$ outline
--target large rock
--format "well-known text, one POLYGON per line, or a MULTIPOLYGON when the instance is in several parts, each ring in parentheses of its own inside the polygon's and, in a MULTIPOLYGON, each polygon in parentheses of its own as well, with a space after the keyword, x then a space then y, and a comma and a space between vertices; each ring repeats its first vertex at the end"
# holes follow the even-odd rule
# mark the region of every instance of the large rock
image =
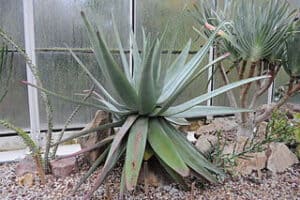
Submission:
POLYGON ((196 148, 201 152, 206 155, 207 155, 213 151, 215 145, 217 145, 218 139, 216 136, 212 135, 201 135, 198 139, 196 144, 196 148))
POLYGON ((16 167, 16 171, 15 172, 17 177, 20 177, 28 173, 30 173, 34 174, 36 171, 37 170, 35 161, 34 160, 31 155, 26 155, 24 159, 20 160, 16 167))
POLYGON ((53 175, 57 177, 61 177, 63 178, 68 176, 73 172, 75 171, 77 166, 76 163, 76 158, 72 157, 70 158, 65 158, 51 161, 50 164, 52 172, 53 175))
POLYGON ((205 134, 214 133, 217 131, 228 132, 236 132, 238 126, 236 122, 232 119, 228 118, 217 118, 213 120, 212 123, 211 123, 207 125, 201 126, 197 129, 196 134, 199 135, 205 134))
MULTIPOLYGON (((101 131, 93 132, 89 134, 85 137, 80 138, 79 142, 81 146, 82 149, 93 146, 95 144, 102 140, 111 134, 111 129, 101 131)), ((82 130, 88 130, 92 128, 95 128, 99 126, 110 122, 110 120, 109 113, 100 110, 95 113, 94 119, 82 130)), ((88 161, 92 164, 101 154, 104 150, 103 148, 101 148, 85 153, 85 155, 88 161)))
POLYGON ((27 155, 24 159, 20 160, 16 167, 15 173, 16 175, 18 184, 22 186, 30 187, 34 185, 35 180, 35 176, 37 169, 36 164, 34 160, 31 155, 27 155))
POLYGON ((235 153, 239 153, 243 152, 245 148, 249 147, 249 138, 247 137, 240 136, 242 137, 238 137, 234 143, 230 143, 226 145, 223 149, 222 154, 225 155, 229 155, 235 153))
POLYGON ((283 143, 271 143, 269 146, 270 155, 267 163, 267 168, 273 172, 275 173, 279 172, 283 172, 294 164, 299 163, 299 161, 296 155, 291 152, 287 146, 283 143))

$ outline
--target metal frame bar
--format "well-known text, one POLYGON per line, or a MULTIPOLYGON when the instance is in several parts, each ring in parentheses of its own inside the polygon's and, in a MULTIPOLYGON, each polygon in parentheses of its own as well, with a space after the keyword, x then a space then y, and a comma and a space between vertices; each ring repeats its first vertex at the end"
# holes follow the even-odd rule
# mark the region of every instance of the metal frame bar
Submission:
MULTIPOLYGON (((130 17, 129 18, 130 32, 131 30, 134 34, 136 31, 136 4, 135 0, 130 0, 130 4, 129 13, 130 17)), ((133 63, 132 46, 133 42, 131 37, 129 37, 129 51, 130 51, 129 55, 129 59, 130 71, 131 69, 130 74, 133 74, 133 63)))
MULTIPOLYGON (((36 64, 35 46, 34 21, 34 17, 33 0, 23 0, 23 5, 24 27, 25 49, 25 50, 34 65, 36 64)), ((40 140, 40 138, 39 140, 40 134, 40 123, 38 93, 37 89, 36 89, 32 87, 28 87, 28 97, 30 124, 30 129, 31 129, 30 133, 34 141, 36 141, 38 145, 40 140)), ((36 85, 36 80, 33 75, 28 65, 26 64, 27 81, 36 85)))

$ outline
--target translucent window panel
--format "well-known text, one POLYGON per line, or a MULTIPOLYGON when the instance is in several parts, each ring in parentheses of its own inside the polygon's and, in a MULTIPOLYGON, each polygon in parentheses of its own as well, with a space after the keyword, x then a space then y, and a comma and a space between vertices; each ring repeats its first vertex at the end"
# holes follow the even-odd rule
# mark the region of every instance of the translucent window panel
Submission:
MULTIPOLYGON (((12 37, 19 45, 24 46, 24 32, 23 13, 23 7, 22 0, 8 0, 10 1, 4 0, 0 0, 0 27, 12 37)), ((0 42, 2 41, 0 38, 0 42)))
POLYGON ((187 5, 188 7, 192 1, 190 0, 163 0, 165 1, 157 0, 137 0, 136 3, 136 16, 137 29, 136 30, 138 34, 137 37, 140 44, 142 40, 142 35, 141 30, 143 26, 147 32, 151 32, 154 34, 160 33, 164 31, 167 24, 169 23, 169 26, 167 34, 167 43, 171 41, 174 34, 178 33, 177 38, 176 48, 181 48, 186 43, 189 38, 193 38, 193 45, 192 49, 197 50, 204 42, 198 34, 194 31, 192 27, 196 25, 194 20, 192 16, 184 9, 187 5))
MULTIPOLYGON (((289 82, 289 77, 283 69, 282 68, 277 76, 275 83, 274 96, 274 100, 276 100, 278 95, 276 94, 278 90, 281 86, 284 86, 288 84, 289 82)), ((288 102, 300 104, 300 94, 298 93, 299 94, 295 95, 288 100, 288 102)))
POLYGON ((97 25, 108 41, 110 40, 109 47, 116 48, 114 33, 112 34, 113 27, 112 26, 112 13, 115 17, 118 28, 121 33, 121 39, 124 44, 124 47, 129 48, 129 26, 130 18, 129 14, 130 8, 129 0, 50 0, 34 0, 35 27, 36 43, 36 48, 44 48, 65 47, 65 43, 69 46, 78 48, 83 47, 90 47, 85 27, 80 14, 81 9, 85 12, 92 23, 97 25))
MULTIPOLYGON (((48 52, 46 53, 37 53, 37 59, 38 63, 43 63, 41 68, 42 80, 45 88, 73 99, 82 100, 83 97, 78 95, 80 92, 82 95, 83 90, 87 90, 91 88, 92 84, 90 80, 70 54, 53 52, 48 52)), ((61 128, 64 124, 68 117, 72 112, 76 106, 76 105, 58 98, 50 96, 50 99, 53 106, 54 112, 54 128, 61 128)), ((73 119, 72 124, 68 127, 81 127, 92 119, 96 110, 92 108, 83 106, 77 116, 73 119)), ((94 54, 90 53, 76 53, 76 54, 86 66, 90 69, 92 73, 99 81, 103 81, 101 75, 97 69, 97 65, 95 59, 94 54)), ((44 105, 40 100, 41 126, 43 129, 47 128, 47 120, 44 105)), ((116 56, 118 63, 120 57, 116 56)), ((109 87, 107 91, 111 91, 109 87)))
MULTIPOLYGON (((101 31, 108 42, 108 46, 113 50, 117 49, 115 38, 113 32, 112 15, 114 15, 120 34, 121 40, 125 49, 129 49, 130 17, 130 0, 38 0, 34 0, 35 29, 37 60, 38 66, 40 67, 42 78, 45 82, 45 86, 50 89, 73 98, 79 98, 73 94, 81 92, 84 89, 89 89, 91 85, 89 80, 75 61, 67 51, 57 51, 57 48, 65 48, 65 44, 73 48, 88 48, 91 46, 87 36, 87 32, 80 14, 81 9, 85 12, 91 23, 101 31)), ((75 106, 69 103, 56 98, 51 97, 52 103, 55 110, 54 115, 55 127, 60 129, 75 106)), ((80 113, 74 120, 71 127, 81 126, 90 120, 94 114, 94 110, 83 108, 80 113)), ((95 59, 93 54, 84 53, 80 50, 76 53, 91 70, 94 70, 93 74, 97 75, 101 78, 95 67, 95 59)), ((46 114, 43 106, 40 106, 42 128, 46 128, 46 114)))
MULTIPOLYGON (((230 104, 226 93, 225 93, 218 96, 213 99, 213 105, 220 106, 230 106, 230 104)), ((214 88, 216 89, 224 85, 224 82, 219 69, 217 69, 215 74, 214 75, 214 88)), ((233 69, 229 74, 228 72, 228 76, 230 83, 237 81, 238 81, 238 75, 235 69, 233 69)), ((256 105, 257 106, 268 103, 267 102, 267 92, 265 92, 262 96, 258 98, 256 105)), ((256 88, 254 83, 252 83, 252 85, 249 91, 248 96, 248 102, 250 105, 252 98, 250 97, 252 97, 256 88)), ((240 103, 240 99, 239 101, 240 93, 240 88, 237 88, 232 90, 239 106, 240 103)), ((228 70, 229 66, 230 66, 233 64, 229 62, 231 61, 226 61, 225 63, 224 61, 225 70, 228 70)))
MULTIPOLYGON (((9 84, 9 90, 4 100, 0 105, 0 119, 4 119, 8 120, 18 126, 22 128, 29 129, 29 117, 28 104, 27 89, 24 85, 20 84, 20 80, 26 80, 26 74, 25 63, 22 57, 15 52, 13 62, 13 67, 12 77, 9 84)), ((24 37, 23 8, 23 4, 21 0, 0 0, 0 27, 12 37, 20 46, 24 46, 24 37)), ((9 132, 12 130, 7 130, 0 126, 0 133, 9 132)), ((2 75, 5 76, 7 75, 7 68, 2 75)), ((0 47, 3 41, 0 37, 0 47)))
MULTIPOLYGON (((29 129, 29 115, 28 104, 27 87, 20 83, 21 80, 26 80, 26 76, 25 63, 23 57, 16 53, 14 55, 12 76, 10 80, 9 85, 8 92, 4 99, 0 104, 0 119, 4 119, 8 120, 18 126, 25 129, 29 129)), ((4 129, 0 126, 0 133, 8 131, 4 129)), ((3 73, 4 76, 7 75, 7 71, 3 73)))

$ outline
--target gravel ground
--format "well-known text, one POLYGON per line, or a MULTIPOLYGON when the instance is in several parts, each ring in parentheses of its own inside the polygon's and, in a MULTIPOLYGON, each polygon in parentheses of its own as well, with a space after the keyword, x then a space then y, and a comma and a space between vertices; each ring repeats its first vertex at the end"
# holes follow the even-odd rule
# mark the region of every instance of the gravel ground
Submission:
MULTIPOLYGON (((206 199, 225 199, 231 200, 245 199, 249 200, 256 199, 262 199, 266 200, 277 199, 300 199, 300 165, 297 165, 280 174, 272 175, 268 172, 264 172, 261 179, 256 178, 252 176, 228 179, 224 184, 203 186, 200 182, 194 182, 195 186, 193 191, 182 191, 177 184, 158 187, 149 187, 149 193, 145 195, 143 186, 138 187, 134 194, 127 195, 126 199, 165 199, 187 199, 191 200, 206 199)), ((87 190, 91 188, 95 176, 89 179, 88 183, 83 185, 79 191, 73 196, 72 189, 86 170, 85 169, 73 174, 69 177, 62 179, 56 178, 50 175, 47 176, 47 185, 42 185, 36 184, 30 188, 19 186, 17 182, 14 170, 17 163, 0 164, 0 199, 21 200, 52 199, 50 200, 59 199, 69 200, 78 199, 82 199, 87 190)), ((93 199, 118 199, 118 192, 120 173, 120 169, 116 168, 111 174, 106 181, 97 191, 93 199)), ((194 181, 191 177, 187 182, 191 183, 194 181)))

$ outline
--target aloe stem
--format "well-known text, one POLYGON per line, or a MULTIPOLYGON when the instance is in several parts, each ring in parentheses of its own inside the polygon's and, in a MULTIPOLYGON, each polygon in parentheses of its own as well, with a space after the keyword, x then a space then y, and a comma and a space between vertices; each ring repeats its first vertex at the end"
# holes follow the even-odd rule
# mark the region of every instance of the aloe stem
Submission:
MULTIPOLYGON (((53 112, 51 104, 47 94, 42 91, 40 92, 42 99, 42 100, 45 106, 47 117, 47 122, 48 128, 46 145, 44 157, 44 168, 46 172, 50 172, 49 165, 49 153, 51 140, 52 136, 53 122, 53 116, 52 114, 53 112)), ((40 77, 38 67, 34 65, 32 61, 23 49, 17 45, 11 37, 1 29, 0 30, 0 37, 1 37, 6 41, 16 48, 16 49, 24 58, 37 82, 38 86, 42 87, 42 83, 40 77)))

